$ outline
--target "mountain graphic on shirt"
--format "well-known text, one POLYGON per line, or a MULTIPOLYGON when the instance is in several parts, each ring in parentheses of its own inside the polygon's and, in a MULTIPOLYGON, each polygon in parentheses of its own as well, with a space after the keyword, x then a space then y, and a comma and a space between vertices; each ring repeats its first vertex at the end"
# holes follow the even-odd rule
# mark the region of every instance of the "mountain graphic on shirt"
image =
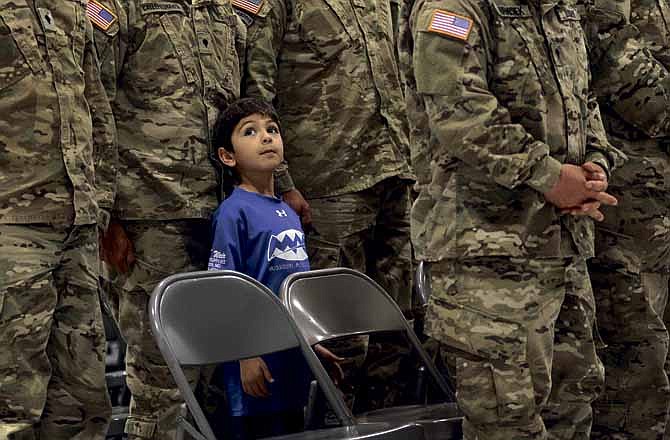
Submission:
POLYGON ((288 229, 276 235, 272 235, 269 242, 267 256, 269 262, 276 258, 289 261, 303 261, 308 259, 305 247, 304 232, 294 229, 288 229))

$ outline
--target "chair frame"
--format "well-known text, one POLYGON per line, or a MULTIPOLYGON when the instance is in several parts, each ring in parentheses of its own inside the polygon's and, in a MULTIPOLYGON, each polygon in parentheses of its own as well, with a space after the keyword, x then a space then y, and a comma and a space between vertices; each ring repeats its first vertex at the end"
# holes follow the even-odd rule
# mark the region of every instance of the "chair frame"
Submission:
POLYGON ((329 377, 315 353, 302 336, 302 334, 276 295, 253 278, 238 272, 225 270, 227 271, 203 271, 186 273, 174 275, 165 279, 154 289, 149 306, 149 314, 152 332, 157 344, 199 430, 199 432, 183 417, 177 418, 181 426, 198 440, 217 440, 206 418, 184 373, 182 366, 192 364, 182 364, 167 335, 161 318, 162 314, 161 305, 163 300, 171 287, 181 283, 206 279, 232 277, 243 280, 254 285, 258 289, 260 294, 266 294, 275 304, 280 313, 286 313, 293 332, 297 338, 298 344, 312 372, 324 393, 333 410, 343 426, 355 426, 355 420, 345 403, 339 397, 337 389, 329 377))

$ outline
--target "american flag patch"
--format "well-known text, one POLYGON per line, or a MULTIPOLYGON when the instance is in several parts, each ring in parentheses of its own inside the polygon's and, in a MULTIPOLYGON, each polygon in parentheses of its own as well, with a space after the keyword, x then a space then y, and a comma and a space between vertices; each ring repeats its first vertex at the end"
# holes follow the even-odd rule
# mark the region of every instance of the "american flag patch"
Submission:
POLYGON ((233 7, 234 6, 251 13, 257 15, 259 12, 263 3, 263 0, 232 0, 233 7))
POLYGON ((116 15, 108 8, 94 0, 89 0, 87 6, 86 13, 91 22, 99 28, 105 32, 117 19, 116 15))
POLYGON ((473 24, 472 19, 439 9, 434 11, 428 29, 429 31, 438 33, 466 41, 472 28, 473 24))

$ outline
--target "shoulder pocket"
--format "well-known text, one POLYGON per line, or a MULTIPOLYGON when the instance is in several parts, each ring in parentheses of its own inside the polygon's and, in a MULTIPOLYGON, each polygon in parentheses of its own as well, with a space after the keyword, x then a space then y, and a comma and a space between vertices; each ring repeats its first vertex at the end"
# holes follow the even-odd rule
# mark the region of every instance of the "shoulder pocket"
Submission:
POLYGON ((205 76, 212 79, 205 82, 206 95, 218 105, 222 105, 238 98, 240 93, 239 86, 241 79, 240 61, 246 46, 246 28, 242 25, 241 21, 230 6, 214 6, 210 8, 212 20, 210 30, 198 29, 198 45, 205 76), (209 39, 209 44, 205 43, 203 39, 209 39))
MULTIPOLYGON (((520 37, 527 51, 527 54, 536 72, 536 79, 540 84, 545 94, 552 95, 558 92, 558 88, 554 81, 554 77, 550 65, 550 61, 546 56, 544 52, 544 42, 540 39, 539 35, 530 28, 535 26, 530 16, 526 17, 518 17, 503 19, 503 25, 511 25, 512 27, 520 37)), ((515 53, 519 49, 510 47, 510 56, 519 57, 519 53, 515 53)))
POLYGON ((295 7, 298 20, 299 31, 303 40, 309 44, 311 48, 325 59, 331 59, 354 44, 361 44, 361 37, 353 8, 349 2, 343 2, 328 0, 308 0, 297 3, 295 7))
POLYGON ((119 26, 118 21, 104 31, 93 25, 93 33, 95 46, 99 61, 106 58, 106 54, 110 47, 114 38, 119 32, 119 26))
POLYGON ((20 81, 32 73, 40 73, 43 69, 43 63, 32 28, 32 14, 27 8, 7 11, 0 11, 0 91, 20 81))
MULTIPOLYGON (((464 59, 467 51, 471 49, 469 42, 450 35, 437 29, 431 30, 436 19, 436 12, 452 13, 448 11, 442 11, 430 8, 422 11, 417 18, 414 47, 413 65, 416 83, 418 92, 425 94, 452 95, 461 83, 464 72, 464 59)), ((468 31, 467 40, 476 39, 476 30, 468 31)))

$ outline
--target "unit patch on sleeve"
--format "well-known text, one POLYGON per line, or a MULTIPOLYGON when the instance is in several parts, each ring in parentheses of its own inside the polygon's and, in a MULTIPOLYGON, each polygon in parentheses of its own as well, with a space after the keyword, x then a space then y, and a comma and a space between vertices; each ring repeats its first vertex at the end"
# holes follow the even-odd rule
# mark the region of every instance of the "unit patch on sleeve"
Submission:
POLYGON ((102 30, 105 31, 117 20, 117 16, 108 8, 95 0, 89 0, 87 6, 86 12, 87 16, 93 24, 102 30))
POLYGON ((248 12, 254 15, 257 15, 261 9, 262 3, 263 5, 263 0, 232 0, 233 6, 248 12))
POLYGON ((428 31, 453 37, 465 41, 467 40, 473 26, 473 22, 470 18, 452 13, 448 11, 436 9, 433 13, 428 27, 428 31))

